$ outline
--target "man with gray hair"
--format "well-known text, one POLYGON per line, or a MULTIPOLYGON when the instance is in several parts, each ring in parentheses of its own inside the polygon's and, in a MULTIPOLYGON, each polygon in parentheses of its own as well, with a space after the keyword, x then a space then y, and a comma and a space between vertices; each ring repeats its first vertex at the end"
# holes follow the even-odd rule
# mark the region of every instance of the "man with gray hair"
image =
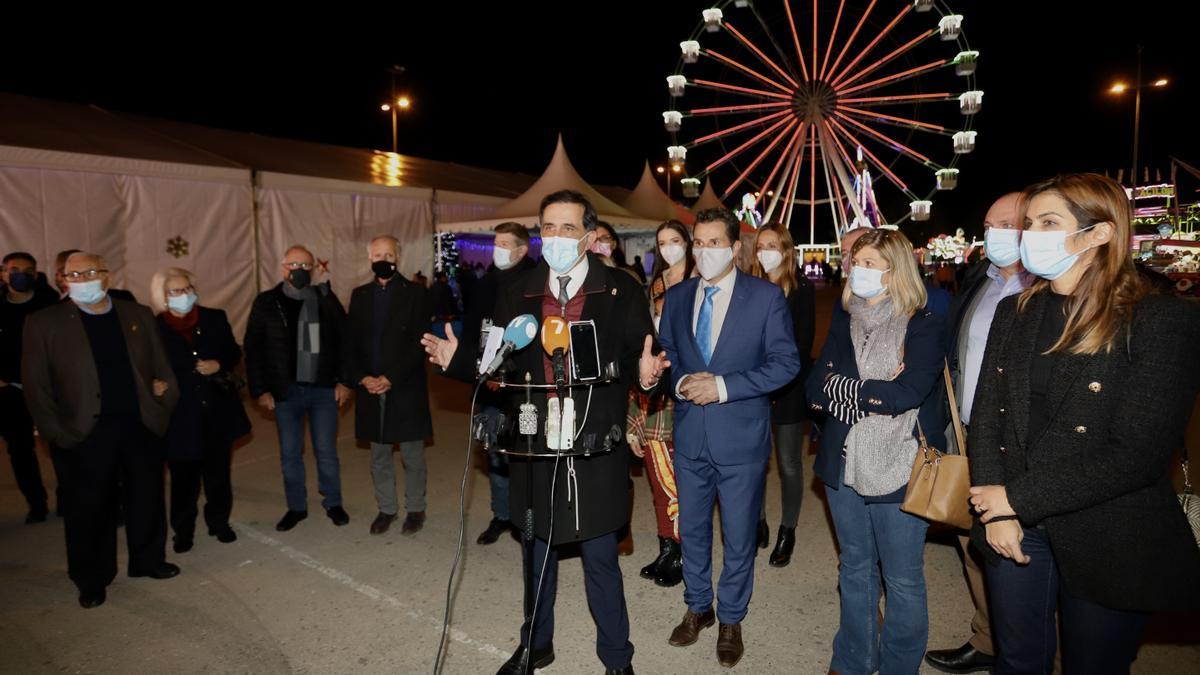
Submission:
POLYGON ((132 577, 173 578, 180 569, 165 561, 166 524, 163 497, 163 459, 159 441, 165 433, 178 396, 176 380, 165 353, 154 317, 145 306, 108 296, 109 271, 102 257, 77 251, 66 259, 63 272, 70 298, 26 317, 23 344, 22 379, 27 406, 41 434, 58 456, 65 506, 64 510, 69 576, 79 589, 79 604, 86 609, 102 604, 116 573, 116 523, 119 480, 129 553, 128 574, 132 577))
POLYGON ((356 438, 370 442, 372 457, 371 470, 379 513, 369 529, 372 535, 384 534, 397 517, 398 509, 395 480, 394 445, 398 443, 405 471, 405 519, 400 533, 407 535, 414 534, 424 526, 426 501, 426 465, 424 439, 433 435, 421 337, 429 321, 430 313, 426 289, 404 278, 397 270, 400 247, 397 238, 380 234, 369 243, 367 251, 373 279, 352 291, 343 356, 343 380, 357 389, 358 397, 355 413, 356 438))
POLYGON ((280 443, 281 464, 288 510, 276 526, 277 531, 288 531, 307 517, 307 497, 303 448, 304 422, 308 419, 318 474, 318 487, 327 516, 337 526, 348 524, 350 518, 343 508, 336 443, 338 407, 349 399, 350 390, 341 383, 341 334, 345 311, 327 283, 314 285, 315 258, 304 246, 292 246, 285 252, 280 268, 282 281, 274 287, 257 295, 252 306, 244 340, 248 390, 262 408, 274 412, 280 443))

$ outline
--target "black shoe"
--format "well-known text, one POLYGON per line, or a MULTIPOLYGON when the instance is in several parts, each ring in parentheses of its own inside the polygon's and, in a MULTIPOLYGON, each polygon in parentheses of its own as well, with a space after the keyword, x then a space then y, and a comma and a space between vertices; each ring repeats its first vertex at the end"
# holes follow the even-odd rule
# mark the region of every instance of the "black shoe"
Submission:
POLYGON ((335 526, 344 526, 350 522, 350 518, 341 505, 326 509, 326 513, 328 517, 335 526))
POLYGON ((181 570, 178 566, 167 562, 163 562, 148 570, 136 572, 130 571, 128 577, 147 577, 155 579, 168 579, 179 575, 181 570))
MULTIPOLYGON (((497 675, 524 675, 521 667, 526 648, 522 646, 517 648, 510 659, 497 671, 497 675)), ((552 644, 545 648, 532 650, 530 657, 532 664, 532 670, 544 668, 553 663, 555 658, 552 644)))
POLYGON ((307 517, 307 511, 296 511, 288 510, 275 527, 276 531, 282 532, 291 530, 297 524, 307 517))
POLYGON ((769 564, 774 567, 786 567, 790 562, 795 542, 795 527, 787 527, 780 525, 778 532, 776 545, 769 558, 769 564))
POLYGON ((759 520, 757 531, 757 547, 760 549, 765 549, 769 547, 770 542, 769 528, 766 519, 759 520))
POLYGON ((990 672, 995 660, 993 656, 982 653, 968 642, 957 649, 941 650, 930 650, 925 657, 925 662, 937 670, 948 673, 957 673, 990 672))
POLYGON ((193 547, 193 536, 183 537, 179 535, 175 535, 173 538, 173 549, 175 553, 181 554, 190 551, 193 547))
POLYGON ((33 524, 45 522, 48 515, 48 509, 44 503, 40 506, 31 508, 28 513, 25 519, 25 524, 33 524))
POLYGON ((641 569, 639 574, 642 578, 649 579, 654 579, 659 576, 660 569, 670 550, 669 543, 673 541, 669 538, 659 536, 659 552, 655 559, 641 569))
POLYGON ((85 609, 95 608, 103 604, 106 600, 106 592, 104 588, 94 591, 80 591, 78 600, 81 607, 85 609))
POLYGON ((668 539, 669 550, 667 556, 659 567, 658 574, 654 580, 655 584, 661 587, 672 587, 681 583, 683 578, 681 548, 679 543, 671 539, 668 539))
POLYGON ((632 665, 631 665, 618 669, 606 668, 605 675, 635 675, 632 665))
POLYGON ((220 543, 231 543, 237 541, 237 536, 234 530, 229 525, 225 525, 223 528, 215 530, 210 530, 209 533, 211 536, 215 536, 220 543))
POLYGON ((478 536, 476 543, 480 545, 489 545, 495 543, 501 535, 512 530, 512 525, 510 521, 497 518, 493 518, 490 522, 486 530, 478 536))

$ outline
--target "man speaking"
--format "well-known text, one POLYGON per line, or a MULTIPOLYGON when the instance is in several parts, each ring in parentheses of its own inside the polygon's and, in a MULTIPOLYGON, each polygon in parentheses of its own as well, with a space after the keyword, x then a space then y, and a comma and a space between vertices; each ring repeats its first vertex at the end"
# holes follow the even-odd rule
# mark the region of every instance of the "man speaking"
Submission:
MULTIPOLYGON (((552 645, 559 544, 577 544, 582 555, 588 604, 597 627, 597 653, 608 673, 633 674, 629 626, 618 559, 617 531, 629 521, 629 451, 625 441, 625 417, 629 390, 641 371, 643 384, 656 380, 666 365, 664 356, 650 356, 652 327, 646 297, 631 274, 605 266, 588 251, 596 235, 597 213, 584 196, 574 191, 558 191, 543 198, 540 210, 543 261, 500 291, 492 317, 495 326, 503 326, 516 316, 559 317, 568 322, 594 323, 595 355, 578 365, 605 370, 609 364, 616 364, 617 379, 600 378, 594 386, 575 385, 564 390, 571 403, 555 400, 551 410, 575 409, 573 425, 567 416, 562 435, 573 434, 574 454, 590 448, 590 455, 555 458, 547 442, 547 410, 554 391, 539 388, 533 395, 538 417, 538 434, 532 438, 533 453, 547 453, 547 458, 525 459, 515 456, 510 463, 510 507, 515 519, 533 504, 535 540, 533 551, 533 577, 541 579, 532 626, 522 626, 520 647, 497 675, 520 674, 523 662, 542 669, 555 659, 552 645)), ((453 377, 474 381, 478 334, 470 333, 459 341, 447 327, 447 340, 426 333, 422 341, 431 360, 453 377)), ((513 354, 510 382, 555 383, 554 364, 543 350, 530 348, 513 354)), ((583 345, 575 344, 571 352, 581 354, 583 345)), ((573 371, 569 354, 565 372, 573 371)), ((552 427, 560 421, 555 414, 550 421, 552 427)))

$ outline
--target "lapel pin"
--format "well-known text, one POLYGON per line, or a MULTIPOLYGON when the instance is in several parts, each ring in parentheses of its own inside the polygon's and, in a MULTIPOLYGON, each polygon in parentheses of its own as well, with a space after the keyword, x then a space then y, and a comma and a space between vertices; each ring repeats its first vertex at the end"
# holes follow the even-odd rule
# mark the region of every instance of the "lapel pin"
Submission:
POLYGON ((613 288, 611 292, 612 295, 615 296, 617 295, 617 289, 615 288, 613 288))

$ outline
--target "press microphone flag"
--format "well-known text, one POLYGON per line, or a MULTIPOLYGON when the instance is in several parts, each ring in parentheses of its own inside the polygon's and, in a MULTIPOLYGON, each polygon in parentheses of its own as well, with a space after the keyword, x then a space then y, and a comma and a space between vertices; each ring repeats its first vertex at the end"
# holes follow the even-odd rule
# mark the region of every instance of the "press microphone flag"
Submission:
POLYGON ((537 334, 538 325, 536 319, 530 314, 524 314, 516 317, 509 322, 505 329, 503 336, 503 343, 496 355, 483 372, 481 378, 491 377, 498 370, 509 355, 526 347, 532 342, 537 334))
POLYGON ((544 318, 541 328, 541 338, 542 346, 547 355, 552 356, 552 365, 556 385, 561 386, 565 385, 565 355, 570 345, 570 338, 567 321, 559 316, 551 315, 544 318))

